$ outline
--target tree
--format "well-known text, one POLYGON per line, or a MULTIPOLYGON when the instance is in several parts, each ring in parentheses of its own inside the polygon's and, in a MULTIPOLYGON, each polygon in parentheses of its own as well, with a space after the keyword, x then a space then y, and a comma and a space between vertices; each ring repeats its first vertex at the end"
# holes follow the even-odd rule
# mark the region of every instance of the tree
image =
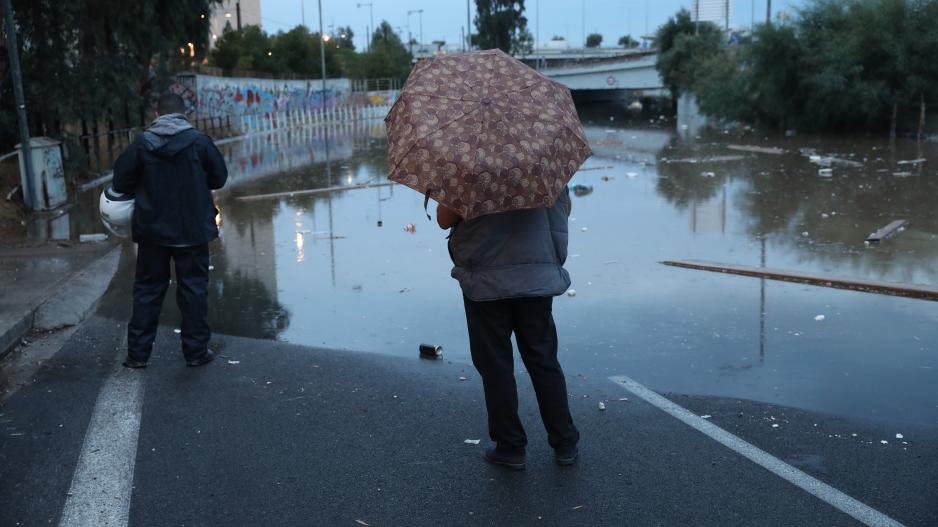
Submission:
POLYGON ((533 53, 534 39, 530 32, 525 28, 518 32, 517 37, 512 40, 511 53, 513 55, 527 56, 533 53))
POLYGON ((725 45, 722 31, 715 24, 708 22, 695 23, 691 18, 690 12, 683 8, 658 29, 655 40, 659 51, 656 67, 665 85, 675 99, 682 93, 690 91, 699 68, 706 59, 724 51, 725 45))
POLYGON ((618 42, 617 42, 619 46, 629 49, 639 47, 641 44, 630 35, 626 35, 619 38, 618 42))
POLYGON ((500 49, 507 53, 512 52, 512 43, 518 41, 521 32, 526 30, 527 19, 523 16, 524 8, 524 0, 476 0, 477 13, 474 21, 478 34, 478 43, 479 49, 500 49))
MULTIPOLYGON (((208 15, 215 0, 165 0, 158 2, 130 2, 115 0, 13 0, 25 92, 33 130, 37 133, 61 137, 65 128, 83 120, 88 124, 109 121, 115 126, 139 124, 144 116, 150 93, 167 85, 173 69, 188 66, 203 59, 208 46, 208 15)), ((4 82, 0 112, 4 116, 2 122, 15 115, 9 83, 4 82)), ((2 128, 0 135, 7 145, 15 141, 16 126, 2 128)), ((6 64, 5 52, 0 60, 6 64)))
POLYGON ((587 48, 595 48, 600 46, 603 38, 601 34, 595 33, 590 33, 586 38, 585 44, 587 48))
POLYGON ((363 54, 361 62, 361 75, 366 78, 390 78, 404 80, 410 72, 412 56, 402 42, 400 36, 395 32, 387 21, 382 21, 375 31, 372 36, 369 52, 363 54))

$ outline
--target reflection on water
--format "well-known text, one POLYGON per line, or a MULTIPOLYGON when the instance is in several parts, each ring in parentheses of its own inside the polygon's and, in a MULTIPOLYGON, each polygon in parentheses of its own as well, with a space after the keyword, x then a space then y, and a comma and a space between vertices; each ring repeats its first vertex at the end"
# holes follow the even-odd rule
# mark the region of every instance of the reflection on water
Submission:
MULTIPOLYGON (((938 307, 934 303, 663 267, 659 260, 689 258, 803 270, 894 281, 938 284, 938 221, 931 210, 938 195, 935 161, 915 165, 911 175, 894 176, 900 161, 921 158, 938 161, 938 149, 900 143, 895 148, 870 140, 843 141, 797 138, 785 140, 783 156, 729 151, 727 143, 763 143, 752 138, 704 137, 690 143, 678 140, 667 121, 594 107, 581 111, 595 155, 571 183, 592 186, 593 192, 574 198, 568 266, 579 294, 554 302, 566 368, 570 374, 603 377, 624 372, 659 390, 749 398, 851 416, 935 424, 938 420, 938 349, 938 307), (864 246, 865 235, 899 217, 911 221, 910 229, 876 247, 864 246), (818 177, 818 167, 799 151, 804 148, 863 164, 833 167, 833 177, 818 177)), ((443 345, 451 360, 468 361, 468 345, 458 285, 451 278, 444 233, 424 216, 422 195, 396 186, 241 201, 241 196, 384 181, 386 174, 383 122, 330 131, 315 129, 227 144, 225 154, 241 169, 220 201, 222 240, 213 247, 213 327, 220 332, 286 340, 299 343, 416 357, 420 341, 443 345), (418 227, 412 234, 402 228, 411 222, 418 227)))

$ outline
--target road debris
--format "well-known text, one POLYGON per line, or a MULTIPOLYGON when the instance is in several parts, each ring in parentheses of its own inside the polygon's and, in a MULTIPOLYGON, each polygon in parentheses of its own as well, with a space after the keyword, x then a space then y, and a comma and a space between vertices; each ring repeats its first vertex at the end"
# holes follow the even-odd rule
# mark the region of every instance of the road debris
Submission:
POLYGON ((438 359, 442 358, 443 351, 443 347, 429 344, 420 344, 418 348, 420 358, 429 359, 438 359))

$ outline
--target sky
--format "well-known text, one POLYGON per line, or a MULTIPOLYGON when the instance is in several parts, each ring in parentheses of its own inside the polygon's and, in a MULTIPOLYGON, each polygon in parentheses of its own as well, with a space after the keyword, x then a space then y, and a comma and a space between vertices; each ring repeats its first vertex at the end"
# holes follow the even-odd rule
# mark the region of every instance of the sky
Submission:
MULTIPOLYGON (((573 47, 582 45, 584 25, 587 34, 595 32, 603 35, 603 45, 612 45, 625 34, 640 35, 653 32, 681 7, 690 8, 694 0, 525 0, 529 31, 536 37, 539 31, 540 41, 548 41, 553 35, 565 36, 573 47)), ((371 3, 375 25, 386 19, 401 34, 405 42, 408 29, 408 11, 422 10, 423 42, 442 40, 448 43, 460 43, 460 31, 466 24, 466 0, 365 0, 364 4, 371 3)), ((306 25, 318 32, 318 0, 261 0, 262 27, 269 33, 290 29, 302 21, 301 5, 305 14, 306 25)), ((351 26, 355 36, 356 49, 364 49, 366 41, 366 27, 370 26, 368 6, 356 7, 362 0, 322 0, 324 29, 329 34, 331 26, 351 26)), ((766 0, 732 0, 734 4, 732 25, 736 27, 750 27, 754 4, 757 21, 765 18, 766 0)), ((805 0, 772 0, 773 13, 784 9, 792 13, 805 0)), ((420 14, 414 13, 409 16, 410 29, 415 38, 420 39, 420 14)), ((475 0, 470 1, 474 18, 475 0)))

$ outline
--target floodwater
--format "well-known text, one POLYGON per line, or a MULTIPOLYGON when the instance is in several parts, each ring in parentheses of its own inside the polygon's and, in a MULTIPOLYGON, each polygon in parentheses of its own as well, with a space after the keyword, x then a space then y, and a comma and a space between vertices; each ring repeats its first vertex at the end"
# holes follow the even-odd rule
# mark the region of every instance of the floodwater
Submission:
MULTIPOLYGON (((752 136, 681 137, 674 124, 601 106, 579 109, 595 153, 570 184, 593 188, 573 198, 568 266, 577 295, 557 297, 555 310, 566 373, 596 378, 625 374, 659 391, 746 398, 856 418, 937 425, 938 418, 938 303, 667 267, 657 262, 667 259, 696 259, 907 283, 938 284, 938 215, 938 146, 865 139, 832 140, 803 137, 768 140, 752 136), (896 219, 910 220, 909 229, 875 247, 864 246, 866 235, 896 219), (778 146, 787 151, 781 155, 732 151, 727 144, 778 146), (837 157, 829 178, 802 152, 837 157), (925 163, 901 163, 925 157, 925 163)), ((378 352, 416 361, 419 343, 443 345, 445 359, 469 363, 468 344, 459 287, 451 277, 445 233, 425 217, 422 196, 400 185, 242 201, 244 196, 386 181, 384 128, 380 120, 325 130, 320 128, 258 136, 223 146, 232 169, 231 185, 220 196, 222 239, 214 245, 211 306, 213 328, 219 332, 359 351, 378 352)))

